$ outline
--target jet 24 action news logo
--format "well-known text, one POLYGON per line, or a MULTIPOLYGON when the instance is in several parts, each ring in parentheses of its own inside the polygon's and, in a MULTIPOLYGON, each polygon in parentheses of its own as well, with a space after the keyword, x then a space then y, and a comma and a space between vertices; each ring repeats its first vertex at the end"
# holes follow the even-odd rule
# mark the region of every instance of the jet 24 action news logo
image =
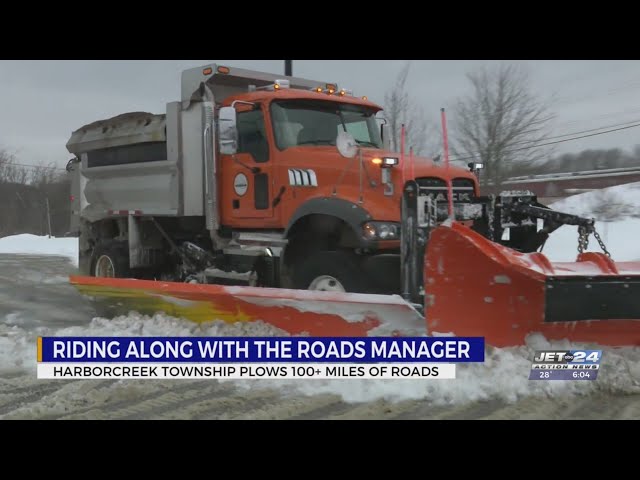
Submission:
POLYGON ((595 380, 599 371, 602 354, 602 350, 543 350, 536 352, 532 363, 529 380, 595 380))

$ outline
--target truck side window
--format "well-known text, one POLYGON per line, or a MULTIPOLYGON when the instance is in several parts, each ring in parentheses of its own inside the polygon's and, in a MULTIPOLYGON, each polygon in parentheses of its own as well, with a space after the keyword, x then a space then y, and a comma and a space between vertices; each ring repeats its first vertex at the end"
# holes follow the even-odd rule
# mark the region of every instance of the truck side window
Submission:
POLYGON ((237 116, 238 136, 238 153, 247 153, 251 154, 256 162, 261 163, 269 161, 269 149, 265 131, 264 116, 262 110, 250 110, 252 111, 239 112, 237 116))

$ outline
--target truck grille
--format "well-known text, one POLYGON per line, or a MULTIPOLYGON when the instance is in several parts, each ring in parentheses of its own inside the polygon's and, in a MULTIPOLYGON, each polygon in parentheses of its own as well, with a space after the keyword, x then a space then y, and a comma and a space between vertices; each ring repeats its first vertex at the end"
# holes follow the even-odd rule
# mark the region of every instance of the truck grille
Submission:
MULTIPOLYGON (((415 179, 420 188, 420 194, 430 196, 439 202, 448 201, 448 189, 445 180, 435 177, 422 177, 415 179)), ((452 184, 454 202, 470 202, 474 197, 474 184, 473 180, 466 178, 454 178, 452 184)))

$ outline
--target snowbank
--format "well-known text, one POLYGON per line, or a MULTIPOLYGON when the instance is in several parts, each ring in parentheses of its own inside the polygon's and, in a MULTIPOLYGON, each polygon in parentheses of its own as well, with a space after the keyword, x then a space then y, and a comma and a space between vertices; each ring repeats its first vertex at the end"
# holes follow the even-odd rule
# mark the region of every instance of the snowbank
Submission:
POLYGON ((78 266, 78 238, 72 237, 59 238, 44 236, 38 236, 30 234, 19 234, 0 238, 0 254, 21 254, 44 255, 53 255, 68 257, 74 265, 78 266))
POLYGON ((590 217, 594 217, 601 221, 609 219, 624 220, 622 217, 635 214, 640 215, 640 182, 611 187, 575 195, 553 203, 553 209, 564 211, 578 215, 590 217))
MULTIPOLYGON (((640 238, 640 183, 632 183, 575 195, 554 203, 550 206, 555 210, 596 219, 596 228, 615 261, 627 261, 640 260, 640 243, 636 239, 640 238)), ((544 247, 543 252, 553 261, 574 261, 577 255, 578 237, 577 226, 563 226, 552 234, 544 247)), ((590 235, 588 251, 601 251, 595 238, 590 235)))
POLYGON ((36 371, 36 342, 38 336, 155 336, 159 337, 166 336, 186 337, 227 336, 282 336, 288 334, 276 328, 261 322, 241 322, 230 324, 220 321, 205 323, 197 323, 160 314, 151 317, 133 313, 111 319, 95 318, 86 325, 63 327, 28 327, 22 312, 13 312, 0 319, 0 379, 3 373, 26 371, 36 371))
MULTIPOLYGON (((346 402, 364 402, 382 399, 397 401, 422 399, 435 405, 457 405, 479 400, 500 399, 510 404, 528 396, 556 396, 579 395, 602 391, 613 393, 640 393, 640 348, 603 348, 602 368, 597 380, 592 382, 553 381, 549 382, 527 380, 535 349, 568 349, 585 347, 561 341, 550 343, 537 334, 530 338, 527 346, 487 350, 484 364, 457 365, 457 380, 269 380, 221 381, 245 390, 276 388, 281 391, 307 395, 337 394, 346 402)), ((283 332, 261 322, 228 324, 219 321, 199 324, 159 314, 151 317, 134 314, 111 319, 95 318, 87 325, 61 328, 39 327, 34 329, 23 327, 19 314, 11 314, 0 320, 0 378, 7 373, 14 375, 21 372, 31 375, 35 375, 36 336, 286 336, 283 332)), ((145 382, 121 380, 118 384, 138 385, 151 391, 163 381, 145 382)))
MULTIPOLYGON (((640 219, 630 219, 625 221, 613 222, 596 222, 596 228, 612 257, 616 261, 629 261, 640 260, 640 242, 636 241, 640 238, 640 219)), ((543 252, 552 261, 574 261, 577 255, 578 237, 577 226, 563 226, 552 234, 544 247, 543 252)), ((590 235, 588 251, 602 252, 594 237, 590 235)))

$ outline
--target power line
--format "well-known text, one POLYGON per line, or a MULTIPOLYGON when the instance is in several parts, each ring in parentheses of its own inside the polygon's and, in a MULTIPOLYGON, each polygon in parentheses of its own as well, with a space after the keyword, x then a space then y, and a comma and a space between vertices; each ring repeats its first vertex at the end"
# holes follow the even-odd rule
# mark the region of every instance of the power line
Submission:
MULTIPOLYGON (((506 150, 503 152, 508 153, 515 152, 545 146, 562 143, 579 139, 610 133, 640 126, 640 122, 635 124, 601 132, 593 133, 586 135, 579 136, 567 139, 533 145, 528 147, 524 147, 515 149, 506 150)), ((469 157, 453 158, 452 160, 460 161, 476 158, 473 156, 467 156, 469 157)))
POLYGON ((0 166, 0 167, 7 166, 18 166, 27 168, 42 169, 48 169, 46 170, 52 169, 64 171, 67 169, 63 168, 54 166, 45 166, 31 165, 12 162, 8 162, 1 165, 0 166))
MULTIPOLYGON (((525 140, 511 143, 511 145, 528 144, 538 143, 539 142, 558 138, 562 138, 575 135, 580 135, 585 133, 596 132, 600 130, 618 127, 626 126, 630 124, 640 123, 640 119, 635 120, 629 121, 600 127, 558 135, 550 136, 542 138, 535 140, 525 140)), ((535 130, 524 131, 523 133, 535 131, 535 130)), ((602 133, 607 133, 605 132, 599 132, 602 133)), ((533 146, 530 148, 534 148, 533 146)))
MULTIPOLYGON (((636 119, 628 121, 594 128, 569 133, 545 137, 535 140, 524 140, 512 143, 511 145, 534 143, 541 141, 565 137, 598 131, 604 129, 627 125, 633 123, 640 122, 640 119, 636 119)), ((524 130, 522 134, 535 132, 540 129, 532 129, 530 130, 524 130)), ((574 123, 578 123, 580 121, 573 121, 571 122, 564 122, 558 125, 562 125, 574 123)), ((629 110, 628 113, 640 111, 640 109, 629 110)), ((455 160, 455 156, 451 156, 451 160, 455 160)), ((610 114, 608 115, 616 115, 621 112, 610 114)), ((589 120, 602 117, 603 116, 599 116, 589 120)), ((480 152, 473 152, 479 155, 480 152)))
MULTIPOLYGON (((565 134, 546 137, 535 140, 526 140, 512 143, 511 145, 525 144, 532 143, 537 143, 542 141, 576 135, 580 135, 585 133, 596 132, 596 131, 609 128, 626 126, 630 124, 635 124, 640 121, 638 118, 637 120, 629 121, 585 130, 573 132, 565 134)), ((454 156, 451 160, 462 160, 468 157, 461 158, 457 158, 454 156)), ((527 148, 535 148, 542 145, 533 145, 527 148)), ((535 130, 523 131, 524 134, 535 130)), ((479 154, 483 152, 476 151, 475 154, 479 154)), ((574 139, 582 138, 586 138, 584 137, 577 137, 574 139)), ((565 140, 568 141, 573 140, 573 138, 565 140)), ((608 132, 597 132, 600 133, 610 133, 608 132)), ((631 128, 636 125, 630 125, 631 128)), ((594 135, 586 135, 590 137, 594 135)), ((555 143, 562 143, 560 142, 552 142, 555 143)), ((610 131, 616 131, 615 129, 610 131)))
MULTIPOLYGON (((570 133, 559 135, 547 137, 544 140, 567 137, 569 136, 582 134, 585 133, 595 132, 599 130, 617 127, 623 126, 631 124, 640 123, 640 119, 630 121, 594 128, 570 133)), ((519 143, 529 143, 524 141, 519 143)))

